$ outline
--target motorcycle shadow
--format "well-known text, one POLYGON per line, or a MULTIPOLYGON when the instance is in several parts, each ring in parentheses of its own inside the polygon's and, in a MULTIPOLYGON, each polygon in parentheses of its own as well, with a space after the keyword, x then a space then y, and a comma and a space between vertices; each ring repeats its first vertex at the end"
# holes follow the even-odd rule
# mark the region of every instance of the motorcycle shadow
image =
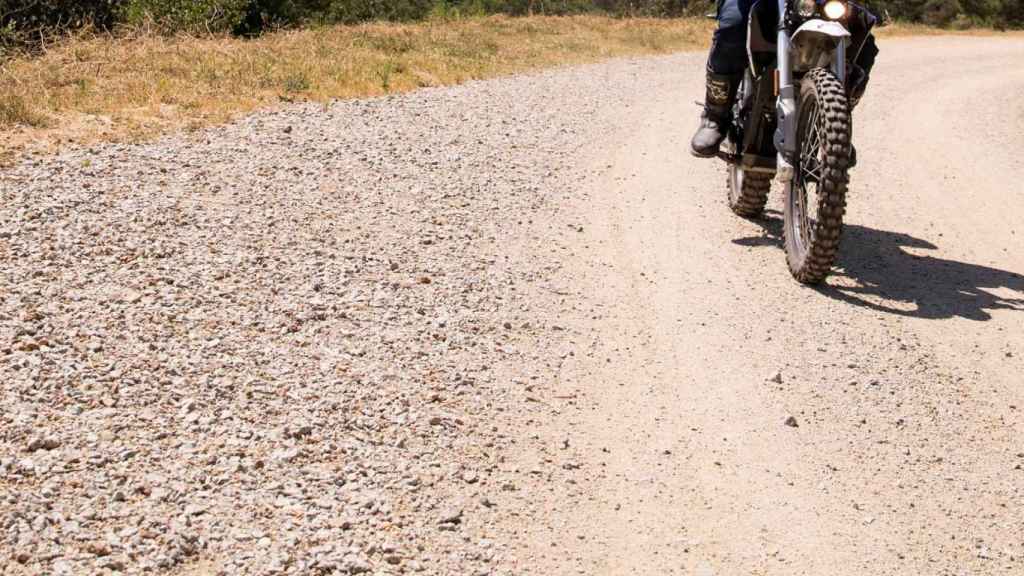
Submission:
MULTIPOLYGON (((930 242, 902 233, 878 230, 858 225, 845 225, 837 265, 826 284, 813 288, 821 294, 854 305, 892 314, 927 319, 944 319, 958 317, 979 321, 990 320, 992 310, 1024 311, 1024 275, 1010 271, 912 253, 904 249, 935 250, 939 247, 930 242)), ((783 224, 780 212, 767 211, 763 219, 753 221, 764 227, 765 235, 733 240, 735 244, 752 247, 763 246, 783 247, 783 224)))

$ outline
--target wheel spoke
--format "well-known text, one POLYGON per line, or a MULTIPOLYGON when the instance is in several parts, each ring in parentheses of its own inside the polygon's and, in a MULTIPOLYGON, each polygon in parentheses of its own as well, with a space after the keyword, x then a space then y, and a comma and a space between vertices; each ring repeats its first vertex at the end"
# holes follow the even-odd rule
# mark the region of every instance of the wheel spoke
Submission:
MULTIPOLYGON (((819 108, 816 104, 810 125, 813 131, 813 137, 809 152, 816 152, 820 150, 821 142, 821 136, 819 118, 819 108)), ((818 157, 816 153, 814 157, 818 157)))
POLYGON ((803 113, 804 122, 801 127, 802 140, 800 150, 798 177, 795 183, 798 192, 795 223, 797 227, 797 234, 804 246, 810 246, 815 236, 816 219, 812 213, 817 207, 817 184, 823 177, 823 141, 821 110, 816 101, 806 103, 812 108, 803 113))
POLYGON ((806 113, 811 116, 804 129, 805 136, 801 145, 800 160, 800 170, 804 181, 809 177, 815 179, 822 178, 820 173, 822 149, 822 138, 820 122, 820 108, 814 103, 811 111, 806 113))
POLYGON ((811 193, 808 189, 807 185, 804 185, 801 196, 802 198, 802 226, 801 235, 805 245, 809 246, 814 237, 814 228, 815 222, 810 213, 811 208, 814 204, 810 197, 811 193))
MULTIPOLYGON (((822 176, 820 166, 816 166, 812 168, 801 167, 802 173, 806 176, 811 177, 814 181, 819 180, 822 176)), ((804 181, 806 182, 806 177, 804 181)))

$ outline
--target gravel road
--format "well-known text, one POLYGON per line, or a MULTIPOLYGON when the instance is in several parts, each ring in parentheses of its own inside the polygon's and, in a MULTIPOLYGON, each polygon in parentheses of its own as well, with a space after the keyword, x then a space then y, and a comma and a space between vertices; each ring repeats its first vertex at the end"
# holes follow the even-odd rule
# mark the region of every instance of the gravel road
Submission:
POLYGON ((739 220, 724 207, 724 168, 684 152, 698 112, 703 54, 624 60, 370 100, 285 106, 224 126, 139 145, 105 145, 28 158, 0 174, 0 574, 703 574, 1018 574, 1024 571, 1024 200, 1017 183, 1024 169, 1024 39, 955 37, 885 41, 873 84, 854 121, 861 165, 854 173, 840 267, 828 286, 810 290, 791 281, 781 248, 778 198, 762 221, 739 220))

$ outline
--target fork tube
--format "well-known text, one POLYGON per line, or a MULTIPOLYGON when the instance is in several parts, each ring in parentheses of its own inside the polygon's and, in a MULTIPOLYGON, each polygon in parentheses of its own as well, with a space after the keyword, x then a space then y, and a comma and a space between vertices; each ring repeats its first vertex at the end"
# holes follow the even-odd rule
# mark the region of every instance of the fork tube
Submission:
POLYGON ((777 107, 778 126, 775 137, 775 144, 779 154, 777 164, 778 168, 777 175, 779 179, 784 181, 791 178, 793 170, 790 160, 795 156, 796 149, 796 105, 791 62, 790 37, 786 26, 787 0, 778 0, 778 11, 777 62, 779 77, 779 95, 777 107))
POLYGON ((792 88, 792 72, 790 58, 790 38, 785 23, 787 7, 787 0, 778 0, 779 19, 777 29, 777 57, 780 80, 780 96, 786 88, 792 88))

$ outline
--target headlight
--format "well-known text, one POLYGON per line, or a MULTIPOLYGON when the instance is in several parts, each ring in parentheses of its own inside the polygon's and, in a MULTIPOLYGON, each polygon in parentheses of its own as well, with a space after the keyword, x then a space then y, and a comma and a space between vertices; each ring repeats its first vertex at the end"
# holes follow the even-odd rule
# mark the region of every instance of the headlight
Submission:
POLYGON ((847 8, 845 3, 840 0, 829 0, 824 4, 823 11, 826 17, 832 20, 838 20, 842 18, 846 15, 847 8))
POLYGON ((817 5, 816 0, 800 0, 798 4, 798 11, 799 15, 806 18, 814 15, 816 10, 817 5))

